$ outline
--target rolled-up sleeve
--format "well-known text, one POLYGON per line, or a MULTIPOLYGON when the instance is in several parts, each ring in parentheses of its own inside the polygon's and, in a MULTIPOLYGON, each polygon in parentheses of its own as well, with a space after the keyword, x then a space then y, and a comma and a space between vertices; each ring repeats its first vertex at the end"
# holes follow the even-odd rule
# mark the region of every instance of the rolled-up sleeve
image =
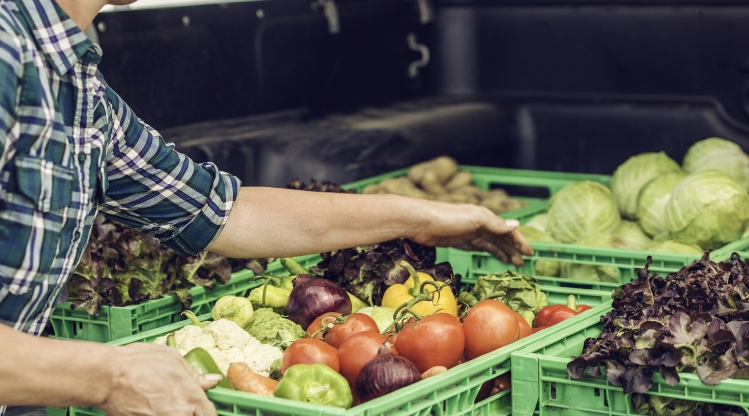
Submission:
POLYGON ((102 214, 155 237, 181 255, 194 255, 202 251, 218 236, 226 222, 240 187, 240 180, 221 171, 212 163, 196 163, 174 149, 173 144, 167 144, 155 130, 140 120, 116 93, 107 87, 105 102, 109 109, 110 135, 106 158, 106 173, 107 183, 104 200, 100 207, 102 214))

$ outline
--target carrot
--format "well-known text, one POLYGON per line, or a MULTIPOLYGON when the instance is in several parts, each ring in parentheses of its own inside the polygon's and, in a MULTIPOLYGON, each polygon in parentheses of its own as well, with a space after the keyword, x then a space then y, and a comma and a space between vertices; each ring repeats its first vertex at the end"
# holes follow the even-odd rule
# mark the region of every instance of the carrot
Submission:
POLYGON ((227 372, 227 377, 233 387, 237 390, 260 395, 272 397, 275 389, 278 385, 278 381, 265 377, 254 372, 250 367, 240 362, 236 362, 231 364, 227 372))

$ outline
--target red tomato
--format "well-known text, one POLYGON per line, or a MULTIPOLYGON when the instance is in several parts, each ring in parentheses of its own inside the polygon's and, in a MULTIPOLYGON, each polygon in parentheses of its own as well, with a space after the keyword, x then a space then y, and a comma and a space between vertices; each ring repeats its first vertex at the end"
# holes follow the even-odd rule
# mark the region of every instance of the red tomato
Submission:
POLYGON ((534 334, 538 332, 547 328, 549 327, 547 326, 543 326, 541 327, 537 327, 532 329, 532 331, 534 334))
POLYGON ((532 335, 533 332, 532 329, 528 323, 520 314, 516 312, 516 318, 518 323, 519 329, 519 339, 532 335))
POLYGON ((281 362, 281 369, 282 375, 290 367, 296 364, 310 364, 321 363, 326 365, 338 372, 340 368, 340 365, 337 350, 319 339, 303 338, 294 342, 287 348, 282 357, 281 362))
POLYGON ((313 333, 315 339, 323 340, 324 335, 324 329, 322 323, 323 318, 325 318, 325 325, 334 322, 336 318, 342 315, 338 312, 329 312, 321 315, 312 322, 307 329, 306 332, 307 337, 313 337, 313 333))
POLYGON ((562 304, 548 306, 540 310, 534 321, 534 327, 551 326, 577 315, 576 311, 562 304))
POLYGON ((487 353, 510 344, 519 338, 520 330, 516 316, 516 312, 501 302, 491 299, 487 299, 480 302, 469 311, 463 322, 463 328, 465 335, 465 355, 470 360, 487 353))
POLYGON ((340 363, 340 372, 348 381, 352 391, 355 391, 356 385, 356 380, 362 368, 373 359, 377 356, 378 351, 381 345, 386 342, 386 338, 377 332, 361 332, 350 337, 339 347, 338 356, 340 363))
POLYGON ((577 305, 576 309, 578 313, 579 314, 588 310, 592 309, 592 307, 588 305, 577 305))
POLYGON ((457 364, 464 352, 465 336, 460 322, 457 317, 447 314, 439 313, 426 317, 415 323, 407 323, 397 335, 397 349, 399 355, 413 362, 421 373, 426 371, 435 366, 442 366, 450 369, 457 364))
POLYGON ((354 313, 345 318, 347 319, 342 323, 334 323, 332 328, 328 330, 324 337, 325 342, 337 349, 351 336, 361 332, 374 332, 379 333, 378 327, 375 321, 370 316, 359 313, 354 313))

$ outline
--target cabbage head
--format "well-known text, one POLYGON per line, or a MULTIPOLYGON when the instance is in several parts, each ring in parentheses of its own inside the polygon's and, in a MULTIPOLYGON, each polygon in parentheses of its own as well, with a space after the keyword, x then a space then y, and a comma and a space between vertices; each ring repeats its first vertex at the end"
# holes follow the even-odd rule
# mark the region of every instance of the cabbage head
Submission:
MULTIPOLYGON (((560 273, 560 264, 559 262, 544 260, 537 260, 535 263, 535 272, 534 276, 558 277, 560 273)), ((543 242, 554 243, 557 241, 535 228, 526 225, 518 227, 518 231, 530 242, 543 242)))
MULTIPOLYGON (((573 280, 596 282, 600 282, 619 283, 619 271, 616 267, 608 266, 599 266, 583 264, 567 263, 562 263, 560 270, 560 277, 573 280)), ((621 247, 625 244, 616 237, 604 234, 598 234, 576 244, 585 246, 614 248, 615 247, 621 247)))
POLYGON ((740 146, 730 141, 721 138, 713 137, 698 142, 692 145, 688 150, 683 161, 684 168, 688 173, 692 173, 707 170, 715 170, 722 171, 728 174, 738 183, 745 188, 749 190, 749 156, 744 152, 740 146))
POLYGON ((621 241, 625 248, 635 250, 643 250, 650 244, 651 240, 643 231, 637 223, 632 221, 622 220, 620 225, 613 235, 621 241))
POLYGON ((654 242, 647 247, 648 252, 676 253, 679 254, 694 254, 699 256, 705 253, 699 246, 683 243, 673 240, 666 240, 664 241, 654 242))
POLYGON ((393 315, 395 310, 391 308, 378 306, 374 306, 372 307, 366 307, 358 310, 357 313, 364 314, 370 316, 374 320, 377 325, 380 332, 384 332, 393 322, 393 315))
POLYGON ((619 210, 611 191, 605 186, 597 182, 587 181, 581 181, 566 186, 551 198, 548 213, 547 233, 557 240, 564 243, 575 243, 597 234, 611 234, 619 227, 621 220, 619 210))
POLYGON ((665 219, 666 206, 671 197, 672 189, 687 176, 684 172, 671 172, 654 179, 641 190, 638 200, 637 216, 641 227, 649 236, 656 236, 666 232, 665 219))
POLYGON ((666 228, 673 240, 697 245, 706 249, 716 249, 741 237, 749 222, 749 192, 725 173, 720 171, 701 171, 689 175, 674 188, 666 207, 666 228))
POLYGON ((544 233, 547 233, 548 214, 544 213, 536 215, 526 222, 525 226, 535 228, 544 233))
POLYGON ((636 220, 638 197, 642 188, 652 180, 667 173, 674 172, 681 172, 682 170, 678 163, 669 157, 663 152, 657 153, 644 153, 631 157, 616 169, 612 177, 611 184, 611 189, 615 197, 622 215, 624 218, 636 220))

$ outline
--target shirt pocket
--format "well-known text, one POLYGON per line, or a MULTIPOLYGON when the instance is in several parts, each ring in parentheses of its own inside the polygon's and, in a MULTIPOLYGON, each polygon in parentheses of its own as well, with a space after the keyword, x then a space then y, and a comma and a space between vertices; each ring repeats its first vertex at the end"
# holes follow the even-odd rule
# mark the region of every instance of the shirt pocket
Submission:
POLYGON ((67 209, 73 209, 73 194, 76 190, 76 171, 36 156, 18 155, 13 160, 14 170, 10 188, 6 195, 5 205, 0 212, 0 239, 3 243, 3 248, 0 252, 0 286, 5 286, 12 295, 23 295, 38 284, 45 283, 45 290, 50 290, 68 275, 70 266, 67 258, 76 226, 75 221, 69 218, 67 209))
POLYGON ((31 200, 35 206, 37 210, 44 212, 54 211, 70 205, 74 188, 75 171, 40 158, 29 156, 17 156, 15 161, 16 171, 16 185, 19 192, 31 200))

